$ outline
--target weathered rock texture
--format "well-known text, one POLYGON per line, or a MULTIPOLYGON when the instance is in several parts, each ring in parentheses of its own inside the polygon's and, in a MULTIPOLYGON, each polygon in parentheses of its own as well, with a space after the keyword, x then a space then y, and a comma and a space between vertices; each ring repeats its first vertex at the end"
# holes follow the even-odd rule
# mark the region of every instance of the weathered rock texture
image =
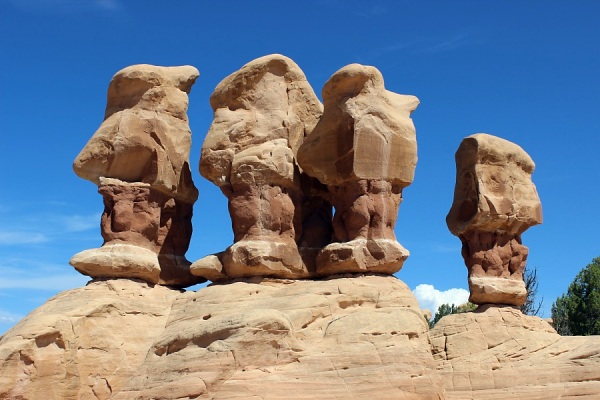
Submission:
POLYGON ((576 337, 560 337, 547 322, 537 317, 523 315, 516 307, 485 305, 473 312, 449 315, 441 319, 430 333, 434 356, 446 390, 446 399, 455 399, 596 399, 600 391, 600 336, 576 337))
POLYGON ((76 174, 97 184, 105 205, 101 226, 104 243, 102 248, 83 251, 72 258, 71 263, 79 272, 95 277, 127 277, 144 279, 148 282, 179 286, 187 286, 200 280, 189 273, 189 263, 185 258, 192 232, 191 220, 193 204, 199 195, 192 181, 188 160, 191 143, 191 134, 187 118, 188 94, 199 73, 194 67, 161 67, 146 65, 134 65, 119 71, 111 80, 108 91, 105 120, 77 157, 73 165, 76 174))
POLYGON ((252 398, 275 399, 315 399, 363 398, 386 399, 596 399, 600 389, 600 337, 560 337, 545 321, 524 315, 514 307, 481 306, 476 312, 445 316, 430 333, 410 289, 392 276, 365 276, 318 281, 300 280, 252 279, 210 286, 191 293, 129 279, 95 280, 83 288, 63 292, 27 316, 0 339, 0 399, 171 399, 194 398, 209 399, 252 398))
POLYGON ((396 240, 394 228, 402 195, 402 190, 412 182, 417 159, 416 133, 410 115, 420 103, 416 97, 396 94, 386 90, 381 73, 374 67, 352 64, 337 71, 326 83, 323 89, 324 112, 319 122, 298 151, 298 163, 307 174, 315 178, 328 187, 330 201, 336 211, 333 221, 334 242, 323 249, 317 256, 317 273, 324 275, 348 272, 364 272, 393 273, 398 271, 409 254, 396 240))
POLYGON ((303 260, 297 243, 309 249, 331 239, 331 222, 326 217, 331 215, 331 205, 312 198, 319 189, 308 177, 302 177, 295 160, 297 149, 316 124, 322 112, 322 106, 299 67, 289 58, 279 55, 270 55, 252 61, 219 83, 210 100, 214 113, 214 119, 202 148, 200 174, 218 186, 228 198, 235 243, 215 258, 211 255, 209 260, 199 260, 192 268, 193 273, 209 278, 221 276, 233 278, 251 276, 270 276, 286 278, 300 278, 309 276, 314 270, 314 262, 303 260))
POLYGON ((528 228, 542 222, 541 204, 535 187, 530 178, 535 166, 528 154, 516 144, 494 136, 485 134, 475 134, 464 139, 456 153, 456 182, 453 205, 446 219, 450 231, 462 240, 462 254, 469 271, 470 302, 477 304, 493 303, 497 304, 522 305, 525 301, 527 293, 523 279, 523 273, 528 253, 527 247, 522 245, 521 234, 528 228))
POLYGON ((0 339, 0 398, 36 398, 163 399, 200 398, 222 399, 239 398, 316 398, 443 399, 443 391, 430 350, 427 324, 409 288, 394 277, 364 276, 319 281, 258 280, 211 286, 195 292, 183 292, 132 280, 112 280, 91 282, 87 287, 62 293, 31 314, 0 339))

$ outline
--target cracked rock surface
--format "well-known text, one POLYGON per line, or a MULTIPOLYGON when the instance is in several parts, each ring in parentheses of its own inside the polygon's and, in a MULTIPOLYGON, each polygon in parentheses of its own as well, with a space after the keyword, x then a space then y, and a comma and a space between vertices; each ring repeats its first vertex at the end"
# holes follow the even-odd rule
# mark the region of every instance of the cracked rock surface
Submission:
POLYGON ((41 398, 162 399, 197 398, 225 399, 236 398, 387 398, 391 399, 442 398, 442 384, 438 377, 430 350, 427 325, 409 288, 395 277, 362 276, 318 281, 264 280, 257 279, 207 287, 195 292, 184 292, 129 280, 96 281, 83 288, 62 293, 28 316, 0 339, 0 398, 41 398))
POLYGON ((431 331, 432 352, 445 387, 447 399, 590 399, 596 399, 600 390, 600 336, 576 337, 572 336, 562 337, 545 321, 538 317, 523 315, 516 307, 488 305, 481 306, 474 312, 449 315, 441 319, 431 331))
POLYGON ((356 275, 321 280, 247 279, 186 292, 130 279, 94 280, 83 288, 63 292, 40 307, 0 338, 0 399, 314 399, 364 398, 383 399, 595 399, 600 390, 600 337, 561 337, 541 318, 525 316, 513 307, 484 305, 474 312, 445 316, 430 333, 413 294, 403 282, 392 276, 356 275))

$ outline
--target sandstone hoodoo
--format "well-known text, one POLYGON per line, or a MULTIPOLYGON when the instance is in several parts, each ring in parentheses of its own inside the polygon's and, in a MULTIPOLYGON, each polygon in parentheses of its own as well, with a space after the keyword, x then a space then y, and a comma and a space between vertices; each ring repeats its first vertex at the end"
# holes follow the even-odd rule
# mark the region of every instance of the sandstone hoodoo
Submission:
POLYGON ((189 91, 200 73, 192 66, 162 67, 147 65, 134 65, 119 71, 109 83, 105 120, 77 157, 73 165, 76 175, 96 183, 104 200, 104 210, 101 221, 101 230, 104 241, 102 248, 86 250, 73 256, 70 262, 79 272, 95 278, 114 277, 138 278, 153 283, 177 286, 188 286, 202 280, 189 273, 189 262, 184 258, 191 238, 192 228, 191 221, 193 205, 199 194, 192 180, 189 161, 191 137, 187 114, 189 91))
POLYGON ((318 122, 322 112, 322 106, 300 68, 289 58, 279 55, 271 55, 254 60, 223 80, 216 88, 210 100, 214 113, 214 119, 202 148, 200 174, 218 186, 227 197, 234 235, 234 244, 222 253, 206 257, 192 264, 192 272, 212 280, 252 276, 267 276, 287 278, 301 278, 309 276, 314 267, 307 257, 302 257, 298 243, 309 249, 329 242, 331 235, 331 206, 314 196, 319 190, 318 183, 301 174, 296 162, 297 149, 318 122))
POLYGON ((319 122, 298 150, 298 162, 305 172, 328 187, 329 200, 336 210, 333 220, 334 234, 333 242, 320 251, 317 257, 317 272, 321 275, 352 272, 396 273, 410 253, 395 240, 394 228, 402 196, 402 190, 412 182, 417 160, 417 149, 415 128, 410 116, 420 102, 415 96, 396 94, 385 89, 382 74, 374 67, 351 64, 337 71, 326 83, 323 89, 324 112, 319 122))
POLYGON ((417 159, 415 130, 409 114, 418 106, 418 98, 388 92, 377 69, 354 64, 337 71, 323 87, 323 108, 297 65, 285 56, 273 55, 254 60, 219 83, 210 100, 215 116, 202 150, 201 174, 220 187, 229 200, 235 243, 224 251, 189 264, 184 256, 190 240, 192 206, 198 195, 189 170, 190 131, 187 120, 188 93, 199 73, 192 67, 131 66, 117 73, 110 83, 106 119, 74 162, 76 174, 97 184, 105 206, 101 223, 104 246, 76 254, 70 262, 76 269, 94 278, 84 287, 59 293, 0 337, 0 400, 9 399, 356 399, 490 400, 509 399, 597 399, 600 392, 600 337, 562 337, 543 319, 522 314, 518 307, 526 297, 522 274, 528 250, 519 237, 527 228, 541 222, 541 205, 531 178, 535 164, 518 145, 483 133, 465 138, 456 153, 457 175, 453 206, 447 218, 448 228, 461 239, 473 302, 481 304, 475 311, 444 316, 431 331, 416 299, 407 285, 391 274, 399 270, 408 253, 395 239, 394 228, 403 189, 412 182, 417 159), (195 292, 178 288, 207 279, 215 282, 195 292))
POLYGON ((506 140, 487 134, 475 134, 464 139, 456 153, 456 183, 453 203, 447 218, 447 224, 451 232, 460 238, 462 243, 462 254, 469 272, 470 301, 476 304, 494 303, 520 306, 524 304, 527 294, 523 278, 523 273, 528 253, 527 247, 522 244, 521 235, 526 229, 542 222, 541 204, 535 187, 531 179, 535 166, 528 154, 519 146, 506 140))

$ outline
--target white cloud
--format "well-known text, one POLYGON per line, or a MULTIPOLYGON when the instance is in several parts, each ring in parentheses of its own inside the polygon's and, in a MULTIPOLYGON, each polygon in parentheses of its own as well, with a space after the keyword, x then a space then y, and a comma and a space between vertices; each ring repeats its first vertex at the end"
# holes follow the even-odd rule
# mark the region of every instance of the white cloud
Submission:
POLYGON ((0 231, 0 245, 12 245, 33 244, 46 242, 50 239, 47 236, 41 233, 22 231, 0 231))
POLYGON ((452 288, 442 292, 436 289, 433 285, 427 284, 419 284, 413 291, 414 294, 418 301, 421 308, 424 309, 429 309, 434 316, 440 305, 445 304, 453 304, 457 306, 465 303, 468 301, 469 293, 467 290, 460 288, 452 288))
POLYGON ((19 321, 22 317, 23 316, 19 315, 9 312, 1 310, 0 311, 0 324, 14 324, 19 321))
POLYGON ((81 215, 63 216, 61 221, 65 227, 68 232, 80 232, 92 229, 99 229, 101 216, 98 212, 93 214, 83 216, 81 215))

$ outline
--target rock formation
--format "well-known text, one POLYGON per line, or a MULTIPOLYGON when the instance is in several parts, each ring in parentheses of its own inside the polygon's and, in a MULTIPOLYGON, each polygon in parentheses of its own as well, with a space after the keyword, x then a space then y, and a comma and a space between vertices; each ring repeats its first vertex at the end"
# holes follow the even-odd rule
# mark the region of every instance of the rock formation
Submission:
POLYGON ((600 390, 600 337, 561 337, 541 318, 522 315, 517 306, 523 297, 522 271, 527 252, 519 237, 526 228, 542 221, 540 203, 530 178, 534 164, 521 147, 486 134, 465 138, 457 153, 457 180, 454 203, 447 220, 450 230, 461 238, 470 277, 471 301, 484 303, 473 312, 444 316, 431 331, 410 289, 394 276, 380 276, 397 271, 408 254, 396 241, 393 230, 404 187, 412 182, 416 159, 415 131, 409 116, 419 100, 385 91, 380 73, 375 68, 351 65, 335 73, 324 87, 324 112, 298 67, 289 59, 276 55, 255 60, 220 83, 210 100, 216 115, 203 149, 200 171, 227 194, 236 242, 228 250, 200 259, 189 268, 184 256, 191 236, 191 208, 197 196, 187 163, 190 135, 186 114, 187 93, 199 73, 192 67, 131 66, 115 75, 109 89, 106 120, 73 164, 77 174, 98 184, 106 206, 102 219, 103 247, 76 254, 70 263, 94 278, 86 287, 63 292, 39 307, 0 338, 0 399, 309 399, 371 398, 378 399, 596 399, 600 390), (216 282, 195 292, 176 289, 197 280, 189 272, 216 282), (337 208, 332 229, 330 201, 337 208))
POLYGON ((351 272, 372 272, 392 274, 398 271, 409 254, 396 240, 394 229, 403 189, 412 182, 417 159, 417 153, 415 129, 410 116, 420 102, 416 97, 396 94, 386 90, 381 73, 374 67, 352 64, 337 71, 326 83, 323 89, 324 112, 317 125, 298 150, 298 163, 307 174, 317 179, 328 188, 329 200, 336 210, 333 221, 334 241, 323 249, 317 256, 317 273, 323 275, 351 272))
POLYGON ((456 185, 452 207, 446 219, 450 231, 462 240, 462 254, 469 272, 470 302, 477 304, 494 303, 520 306, 524 304, 527 294, 523 278, 523 273, 528 252, 527 246, 522 245, 521 235, 527 228, 542 222, 541 204, 535 187, 530 178, 535 166, 528 154, 517 145, 503 139, 485 134, 475 134, 464 139, 456 153, 456 185))
POLYGON ((289 58, 279 55, 271 55, 254 60, 220 82, 210 99, 214 114, 214 119, 203 145, 199 173, 219 187, 228 198, 235 243, 223 252, 197 261, 192 267, 192 273, 214 280, 251 276, 271 276, 287 278, 301 278, 310 275, 312 267, 303 260, 297 243, 303 243, 307 249, 330 239, 327 216, 332 208, 327 204, 311 198, 310 191, 318 191, 318 187, 307 177, 302 177, 295 161, 297 149, 316 124, 322 112, 322 106, 299 67, 289 58))
POLYGON ((412 292, 393 276, 366 276, 320 280, 297 280, 255 279, 212 285, 191 293, 129 279, 96 280, 84 287, 63 292, 27 316, 0 339, 0 399, 177 399, 188 398, 211 399, 252 398, 274 399, 303 398, 333 399, 346 398, 404 399, 596 399, 600 389, 600 337, 561 337, 541 318, 524 316, 516 308, 483 306, 475 312, 445 316, 430 333, 412 292))
POLYGON ((430 333, 433 355, 446 392, 446 399, 486 399, 493 400, 518 399, 596 399, 600 390, 600 336, 574 337, 562 337, 545 321, 538 317, 523 315, 517 307, 487 304, 479 307, 476 311, 445 316, 435 326, 430 333))
POLYGON ((86 250, 73 256, 70 262, 79 272, 94 277, 125 277, 142 279, 152 283, 179 286, 186 286, 202 280, 190 274, 189 263, 185 258, 192 232, 192 207, 199 194, 192 181, 188 158, 191 144, 191 134, 187 118, 188 94, 199 74, 195 67, 160 67, 148 65, 134 65, 119 71, 109 83, 105 120, 77 157, 73 165, 76 174, 97 184, 104 199, 104 211, 101 222, 101 230, 104 241, 102 248, 86 250))
POLYGON ((59 295, 31 314, 0 339, 0 399, 21 398, 177 399, 187 398, 218 399, 245 398, 284 399, 318 398, 441 399, 443 391, 430 350, 427 324, 410 289, 395 277, 367 276, 316 281, 260 279, 213 285, 194 292, 184 292, 125 279, 93 282, 84 288, 72 290, 59 295))

